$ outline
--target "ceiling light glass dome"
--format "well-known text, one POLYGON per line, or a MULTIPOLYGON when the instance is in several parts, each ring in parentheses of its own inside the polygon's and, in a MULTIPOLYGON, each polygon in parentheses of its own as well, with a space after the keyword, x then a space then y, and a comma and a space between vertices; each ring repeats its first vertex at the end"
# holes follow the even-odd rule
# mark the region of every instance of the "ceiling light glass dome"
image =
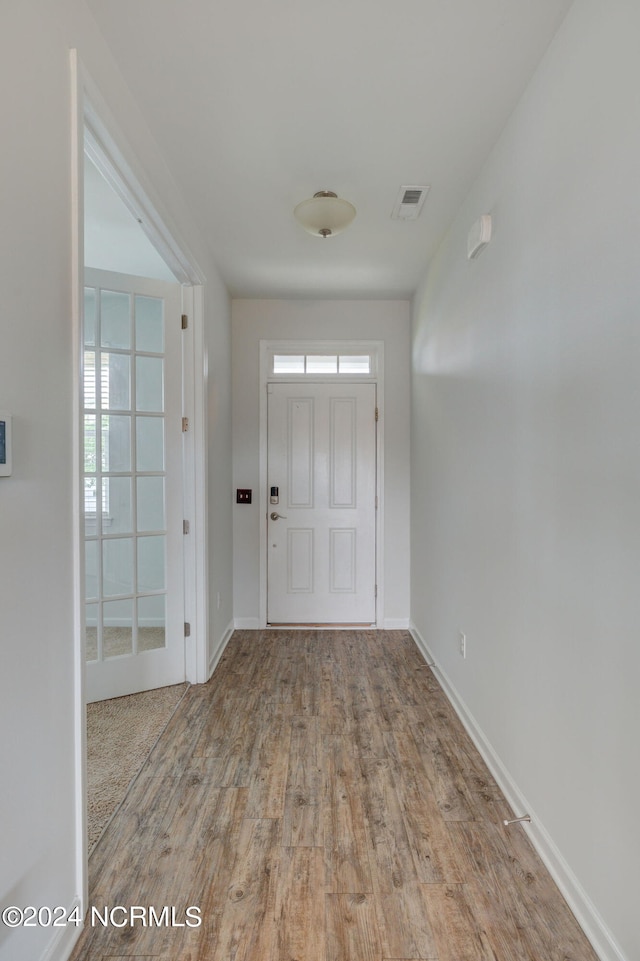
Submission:
POLYGON ((308 232, 316 236, 326 237, 333 236, 347 228, 356 216, 356 208, 349 202, 340 198, 332 191, 319 191, 311 198, 303 201, 294 208, 294 215, 303 228, 308 232))

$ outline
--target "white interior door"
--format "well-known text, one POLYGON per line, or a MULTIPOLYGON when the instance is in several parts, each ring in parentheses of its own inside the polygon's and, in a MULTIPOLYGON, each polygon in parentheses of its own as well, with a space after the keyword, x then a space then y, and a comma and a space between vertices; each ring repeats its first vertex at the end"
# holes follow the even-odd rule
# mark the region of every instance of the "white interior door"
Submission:
POLYGON ((181 286, 90 269, 85 270, 84 393, 85 590, 87 700, 93 701, 180 682, 185 676, 182 504, 182 393, 181 286))
POLYGON ((269 499, 267 521, 268 566, 267 619, 269 624, 370 624, 375 622, 375 535, 376 457, 375 384, 268 384, 268 475, 269 499))

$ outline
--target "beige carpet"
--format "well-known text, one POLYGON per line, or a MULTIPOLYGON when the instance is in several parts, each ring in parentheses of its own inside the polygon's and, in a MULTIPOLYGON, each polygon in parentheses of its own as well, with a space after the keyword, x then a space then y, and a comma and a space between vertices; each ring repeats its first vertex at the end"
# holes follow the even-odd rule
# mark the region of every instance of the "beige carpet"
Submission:
POLYGON ((87 705, 88 839, 91 852, 114 812, 124 798, 130 784, 142 767, 151 750, 174 712, 188 685, 180 684, 87 705))

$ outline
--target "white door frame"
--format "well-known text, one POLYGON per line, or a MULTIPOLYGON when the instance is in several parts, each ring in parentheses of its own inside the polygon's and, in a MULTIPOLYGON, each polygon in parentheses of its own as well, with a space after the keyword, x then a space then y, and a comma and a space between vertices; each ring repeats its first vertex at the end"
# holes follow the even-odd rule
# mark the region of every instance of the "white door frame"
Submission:
POLYGON ((102 96, 83 65, 76 50, 70 50, 71 95, 72 302, 73 348, 74 489, 73 494, 74 666, 74 746, 76 874, 77 892, 83 915, 88 905, 88 866, 86 804, 86 723, 84 601, 84 531, 80 457, 82 437, 82 355, 81 346, 84 274, 84 146, 104 176, 138 221, 183 288, 183 309, 190 321, 183 340, 184 360, 183 414, 190 419, 184 447, 184 517, 190 521, 191 534, 185 538, 185 612, 191 626, 191 636, 186 641, 185 657, 186 679, 193 683, 204 683, 208 678, 208 609, 206 389, 204 319, 204 276, 183 242, 170 231, 158 208, 141 185, 145 172, 134 156, 102 96))
POLYGON ((260 604, 259 627, 267 629, 267 517, 269 506, 267 491, 267 417, 268 413, 267 394, 267 383, 272 382, 283 383, 338 382, 343 384, 368 382, 377 384, 377 404, 379 412, 376 442, 376 492, 378 508, 376 512, 376 627, 380 628, 384 623, 384 388, 384 341, 332 340, 260 340, 260 424, 259 479, 260 537, 260 604), (325 352, 330 354, 342 351, 353 352, 360 348, 363 354, 370 353, 375 360, 372 375, 352 378, 348 375, 314 377, 314 375, 272 375, 270 368, 270 360, 274 350, 291 353, 325 352))

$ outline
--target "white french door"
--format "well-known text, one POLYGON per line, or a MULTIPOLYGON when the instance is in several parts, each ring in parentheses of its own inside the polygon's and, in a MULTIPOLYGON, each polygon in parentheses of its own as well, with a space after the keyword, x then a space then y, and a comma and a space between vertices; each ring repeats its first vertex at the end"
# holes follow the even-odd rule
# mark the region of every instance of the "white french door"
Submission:
POLYGON ((182 682, 185 676, 182 505, 182 397, 181 290, 180 285, 87 269, 85 273, 84 340, 84 460, 86 673, 88 702, 182 682))
POLYGON ((376 522, 376 384, 304 383, 268 384, 268 427, 267 450, 268 465, 267 564, 267 621, 271 624, 370 624, 375 622, 376 522))

